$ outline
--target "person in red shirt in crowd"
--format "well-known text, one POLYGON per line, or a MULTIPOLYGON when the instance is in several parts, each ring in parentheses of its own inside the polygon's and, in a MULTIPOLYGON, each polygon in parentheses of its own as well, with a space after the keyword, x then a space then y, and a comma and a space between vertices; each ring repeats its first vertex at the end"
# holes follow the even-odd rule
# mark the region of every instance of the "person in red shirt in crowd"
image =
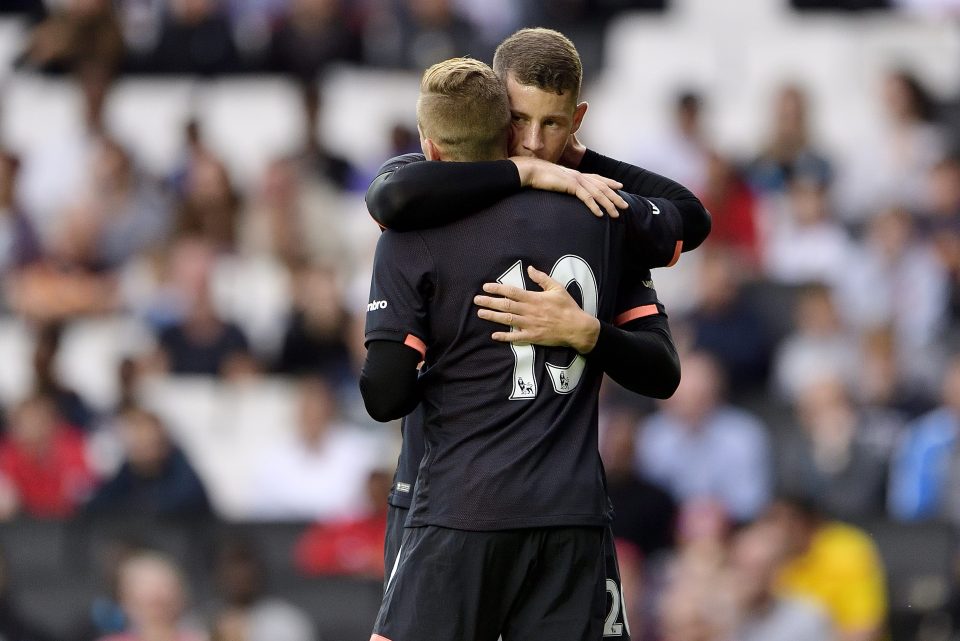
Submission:
POLYGON ((709 156, 706 184, 699 196, 712 215, 713 226, 710 235, 709 244, 714 247, 720 246, 732 248, 749 266, 758 267, 760 263, 759 230, 757 224, 757 198, 732 163, 717 152, 711 152, 709 156))
POLYGON ((365 517, 327 523, 316 523, 305 532, 295 547, 295 565, 304 575, 345 574, 380 579, 384 578, 384 539, 386 531, 387 506, 381 498, 390 492, 392 483, 391 474, 382 470, 375 470, 370 473, 367 485, 370 513, 365 517))
POLYGON ((88 496, 94 485, 94 477, 87 463, 83 438, 77 429, 65 423, 57 413, 53 401, 46 395, 36 394, 22 401, 11 412, 7 433, 0 442, 0 472, 10 483, 21 512, 34 517, 62 518, 71 516, 88 496))

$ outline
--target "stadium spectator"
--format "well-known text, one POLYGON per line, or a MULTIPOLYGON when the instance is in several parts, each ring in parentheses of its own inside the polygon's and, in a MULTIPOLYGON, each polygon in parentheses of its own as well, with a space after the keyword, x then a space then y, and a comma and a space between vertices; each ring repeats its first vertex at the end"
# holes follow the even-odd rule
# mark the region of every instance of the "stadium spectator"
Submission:
POLYGON ((230 541, 219 550, 215 574, 219 596, 212 609, 212 628, 214 637, 222 640, 265 641, 314 641, 318 638, 312 622, 303 611, 282 599, 268 594, 266 590, 264 564, 251 545, 241 541, 230 541))
POLYGON ((120 603, 129 623, 128 631, 103 637, 100 641, 153 641, 159 639, 170 641, 203 641, 204 636, 199 628, 183 621, 187 602, 187 583, 179 567, 171 560, 157 553, 142 552, 125 559, 119 569, 118 590, 120 603))
MULTIPOLYGON (((669 177, 686 186, 702 197, 707 195, 708 176, 712 148, 703 119, 704 97, 698 90, 688 89, 679 93, 673 102, 672 126, 664 137, 638 145, 637 164, 669 177)), ((707 206, 714 218, 714 226, 717 222, 716 198, 711 206, 707 206)), ((711 240, 716 233, 716 226, 711 232, 711 240)))
POLYGON ((50 242, 59 228, 59 218, 91 182, 90 178, 95 156, 101 142, 107 135, 105 123, 105 105, 111 89, 112 77, 105 71, 86 67, 75 79, 82 101, 82 112, 74 115, 80 126, 64 129, 46 140, 44 144, 26 146, 20 155, 22 166, 18 176, 17 194, 26 214, 30 216, 45 247, 50 242))
POLYGON ((916 212, 934 224, 938 223, 942 224, 951 222, 956 223, 960 217, 960 155, 952 154, 945 157, 933 166, 928 176, 928 192, 931 197, 927 208, 916 212))
POLYGON ((185 292, 187 299, 187 310, 182 320, 159 331, 156 359, 161 369, 175 375, 192 375, 221 376, 230 378, 249 376, 257 371, 257 365, 250 352, 248 339, 238 325, 221 317, 214 304, 209 280, 201 280, 191 291, 185 292))
POLYGON ((9 0, 0 6, 0 15, 6 15, 21 16, 29 19, 32 24, 40 21, 47 13, 43 0, 9 0))
POLYGON ((361 53, 358 25, 341 0, 292 0, 289 4, 288 12, 274 31, 270 46, 269 69, 292 75, 304 83, 314 83, 329 64, 338 61, 359 61, 361 53))
POLYGON ((894 454, 890 472, 889 503, 890 514, 897 519, 911 521, 938 518, 945 518, 960 524, 960 498, 955 490, 960 470, 956 453, 958 449, 957 435, 960 428, 960 359, 954 356, 947 367, 941 387, 941 405, 908 425, 905 430, 905 437, 894 454))
POLYGON ((308 160, 291 157, 277 158, 269 164, 264 174, 256 196, 244 212, 240 221, 239 248, 242 254, 248 256, 267 255, 287 265, 293 265, 306 260, 334 263, 344 262, 347 258, 339 208, 341 197, 316 175, 311 172, 308 160))
POLYGON ((731 582, 734 587, 738 618, 733 638, 739 641, 834 641, 835 635, 832 625, 826 614, 820 607, 802 599, 781 596, 776 593, 776 582, 783 560, 777 533, 768 525, 756 524, 748 527, 734 535, 730 548, 729 558, 731 582))
POLYGON ((861 373, 855 384, 856 395, 861 403, 872 411, 889 413, 893 415, 915 417, 930 410, 936 403, 937 389, 932 390, 914 380, 908 380, 903 371, 897 354, 895 333, 890 326, 881 326, 864 331, 861 336, 861 373))
POLYGON ((364 510, 367 479, 380 460, 382 440, 358 427, 339 422, 336 398, 329 384, 320 378, 304 378, 299 385, 297 421, 292 430, 281 432, 272 448, 264 452, 254 472, 251 493, 251 518, 268 520, 324 520, 355 517, 364 510))
POLYGON ((825 372, 822 378, 809 382, 799 390, 795 408, 797 428, 785 434, 778 448, 778 487, 788 494, 803 497, 815 503, 824 513, 843 520, 860 522, 864 519, 881 515, 884 508, 887 461, 886 452, 875 445, 876 437, 869 432, 884 426, 869 424, 870 417, 855 406, 844 383, 825 372))
POLYGON ((117 268, 138 254, 163 240, 171 225, 169 203, 156 185, 136 168, 128 152, 114 140, 104 139, 97 145, 89 183, 82 194, 61 217, 62 223, 73 237, 83 237, 90 246, 73 250, 77 254, 87 256, 86 261, 96 268, 117 268))
POLYGON ((383 497, 389 495, 392 484, 392 475, 388 472, 374 469, 367 479, 367 514, 357 517, 312 525, 298 541, 294 553, 296 566, 301 573, 307 575, 351 575, 382 580, 384 576, 384 540, 387 524, 387 504, 383 497))
POLYGON ((663 403, 663 409, 644 423, 636 452, 638 469, 650 479, 668 489, 677 501, 684 502, 696 499, 712 499, 718 501, 733 519, 745 521, 758 515, 769 499, 771 486, 771 454, 765 428, 755 416, 724 403, 724 380, 718 364, 704 352, 694 352, 682 357, 682 380, 674 396, 663 403))
MULTIPOLYGON (((948 276, 948 312, 951 325, 955 328, 960 320, 960 156, 951 156, 938 163, 932 171, 930 178, 931 207, 922 213, 923 217, 920 222, 921 229, 927 232, 939 262, 948 276)), ((957 334, 954 329, 950 334, 957 334)))
POLYGON ((712 228, 707 243, 708 247, 727 247, 739 257, 746 271, 755 271, 760 267, 762 254, 757 218, 759 206, 756 197, 731 160, 714 151, 706 155, 703 180, 700 192, 704 203, 712 214, 712 228))
POLYGON ((58 414, 51 399, 43 395, 32 395, 14 407, 9 418, 7 433, 0 441, 0 472, 11 483, 22 513, 35 517, 62 518, 71 516, 88 497, 93 488, 94 479, 85 459, 83 438, 74 427, 67 425, 58 414))
POLYGON ((784 596, 802 598, 820 604, 827 613, 838 632, 837 641, 876 641, 883 638, 887 609, 886 585, 883 565, 876 547, 866 533, 850 525, 824 519, 816 508, 807 501, 781 496, 774 501, 764 515, 764 521, 777 531, 777 536, 784 546, 785 563, 778 576, 778 593, 784 596))
POLYGON ((337 275, 333 268, 301 263, 294 273, 295 289, 293 305, 287 324, 278 360, 275 369, 282 374, 320 374, 332 381, 342 380, 351 374, 350 353, 348 345, 350 321, 348 313, 341 304, 342 296, 337 281, 337 275))
POLYGON ((784 196, 772 201, 764 214, 763 261, 767 276, 776 282, 788 284, 801 284, 813 281, 835 283, 842 274, 852 248, 848 233, 833 217, 827 195, 827 184, 805 176, 797 176, 790 181, 784 196))
POLYGON ((56 4, 56 10, 34 29, 21 60, 27 67, 49 71, 62 72, 94 67, 113 74, 119 67, 124 54, 124 43, 113 4, 110 0, 70 0, 56 4))
POLYGON ((891 209, 878 214, 870 221, 865 244, 849 255, 838 273, 842 275, 837 299, 846 320, 861 331, 888 325, 893 327, 899 364, 907 379, 929 384, 934 383, 934 365, 938 364, 937 342, 946 324, 948 286, 946 273, 929 246, 921 243, 915 234, 912 218, 904 209, 891 209))
POLYGON ((622 411, 609 416, 602 424, 600 449, 607 478, 607 494, 614 506, 616 517, 613 522, 614 537, 630 542, 646 559, 673 548, 678 509, 675 501, 664 489, 646 480, 634 470, 634 452, 636 448, 636 416, 630 412, 622 411))
POLYGON ((119 470, 98 489, 86 506, 87 511, 93 513, 158 515, 165 516, 202 516, 210 513, 210 504, 202 481, 183 452, 171 440, 158 416, 136 406, 124 409, 119 418, 118 428, 125 454, 119 470))
POLYGON ((56 369, 56 360, 59 354, 64 327, 56 323, 43 324, 37 329, 35 348, 33 357, 34 387, 39 394, 49 397, 54 404, 57 412, 70 425, 87 430, 92 429, 95 418, 94 411, 78 392, 66 385, 60 378, 56 369))
POLYGON ((384 3, 372 14, 367 22, 363 38, 364 61, 377 66, 424 69, 437 62, 459 55, 477 55, 477 37, 471 24, 458 12, 451 0, 412 0, 402 3, 384 3))
POLYGON ((169 12, 164 21, 157 44, 147 58, 146 65, 150 70, 168 73, 192 73, 206 75, 240 71, 241 63, 229 21, 216 0, 173 0, 169 5, 169 12))
POLYGON ((219 251, 231 251, 235 249, 239 213, 242 201, 234 189, 225 166, 216 158, 209 154, 195 154, 183 181, 183 192, 177 209, 174 232, 179 236, 190 235, 198 235, 214 245, 219 251))
POLYGON ((773 369, 773 383, 778 394, 785 400, 794 401, 801 391, 815 381, 825 376, 834 376, 847 383, 854 383, 862 374, 859 348, 854 334, 846 328, 834 302, 832 289, 822 283, 812 283, 803 287, 797 294, 794 315, 794 329, 780 344, 776 352, 773 369))
POLYGON ((304 83, 301 87, 305 120, 305 132, 307 136, 303 152, 306 163, 313 173, 313 177, 342 189, 363 189, 367 185, 365 180, 359 186, 357 172, 348 160, 328 148, 325 143, 321 121, 322 98, 318 83, 304 83))
POLYGON ((770 363, 771 340, 764 325, 744 293, 742 263, 731 250, 713 247, 700 251, 701 262, 695 284, 697 300, 695 307, 682 323, 688 327, 695 348, 709 353, 721 363, 728 379, 737 382, 737 393, 753 388, 760 388, 765 384, 770 363))
POLYGON ((125 561, 145 551, 140 544, 122 536, 116 536, 107 541, 100 547, 94 574, 98 580, 97 592, 90 601, 86 610, 71 626, 71 633, 66 638, 70 641, 97 641, 103 637, 124 632, 130 624, 120 603, 119 587, 121 571, 125 561))
POLYGON ((752 161, 747 171, 751 185, 762 193, 770 192, 779 193, 786 192, 794 178, 807 178, 819 184, 829 184, 832 178, 832 168, 828 159, 812 145, 810 132, 807 94, 800 85, 789 84, 780 88, 774 99, 772 131, 769 140, 757 158, 752 161))
POLYGON ((930 205, 930 195, 927 186, 927 178, 931 169, 946 153, 945 142, 947 138, 936 120, 936 103, 917 76, 906 70, 895 70, 888 73, 884 81, 882 98, 886 121, 873 138, 854 147, 857 153, 847 162, 847 170, 837 183, 844 206, 841 211, 848 220, 865 221, 874 213, 890 206, 899 206, 922 210, 930 205))
POLYGON ((729 531, 729 524, 722 506, 712 500, 693 500, 684 506, 678 526, 678 551, 667 567, 666 577, 657 611, 661 633, 660 637, 665 641, 725 641, 730 638, 735 622, 735 592, 725 568, 729 531))
POLYGON ((20 161, 18 157, 0 149, 0 273, 18 269, 40 258, 42 250, 39 238, 32 221, 18 202, 17 191, 17 179, 20 168, 20 161))

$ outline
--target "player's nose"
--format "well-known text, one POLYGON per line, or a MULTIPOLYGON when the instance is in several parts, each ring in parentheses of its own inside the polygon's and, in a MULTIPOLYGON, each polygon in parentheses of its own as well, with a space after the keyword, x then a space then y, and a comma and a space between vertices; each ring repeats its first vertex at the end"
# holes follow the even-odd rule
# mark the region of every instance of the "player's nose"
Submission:
POLYGON ((523 146, 527 149, 533 151, 539 150, 544 147, 543 139, 538 128, 534 127, 530 127, 523 133, 523 146))

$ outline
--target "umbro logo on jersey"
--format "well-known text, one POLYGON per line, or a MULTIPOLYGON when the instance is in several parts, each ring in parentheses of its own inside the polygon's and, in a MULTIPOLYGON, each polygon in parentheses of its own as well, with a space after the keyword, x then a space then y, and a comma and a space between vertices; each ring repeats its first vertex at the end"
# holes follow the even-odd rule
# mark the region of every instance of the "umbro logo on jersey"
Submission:
POLYGON ((652 211, 652 215, 658 215, 660 214, 660 210, 658 206, 648 199, 647 202, 651 205, 652 211))
POLYGON ((387 308, 388 304, 386 300, 375 300, 368 304, 367 309, 368 312, 371 312, 387 308))

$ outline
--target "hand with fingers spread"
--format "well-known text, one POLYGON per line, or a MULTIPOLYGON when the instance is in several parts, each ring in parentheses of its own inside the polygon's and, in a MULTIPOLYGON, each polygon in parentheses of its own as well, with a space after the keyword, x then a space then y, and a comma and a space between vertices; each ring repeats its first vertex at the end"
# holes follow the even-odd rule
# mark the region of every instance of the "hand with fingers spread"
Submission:
POLYGON ((587 174, 543 160, 535 158, 517 156, 510 159, 517 165, 522 186, 574 195, 586 204, 596 216, 602 217, 605 213, 614 218, 619 217, 619 209, 627 209, 627 202, 615 191, 623 186, 620 182, 595 174, 587 174))
POLYGON ((531 343, 544 346, 559 346, 570 347, 583 354, 590 352, 596 344, 600 329, 599 321, 580 307, 562 284, 552 278, 547 274, 531 266, 527 268, 529 276, 543 291, 535 292, 499 283, 486 283, 483 287, 484 292, 492 295, 477 295, 473 300, 481 309, 477 311, 480 318, 511 327, 511 331, 500 331, 492 334, 492 338, 497 341, 531 343))

